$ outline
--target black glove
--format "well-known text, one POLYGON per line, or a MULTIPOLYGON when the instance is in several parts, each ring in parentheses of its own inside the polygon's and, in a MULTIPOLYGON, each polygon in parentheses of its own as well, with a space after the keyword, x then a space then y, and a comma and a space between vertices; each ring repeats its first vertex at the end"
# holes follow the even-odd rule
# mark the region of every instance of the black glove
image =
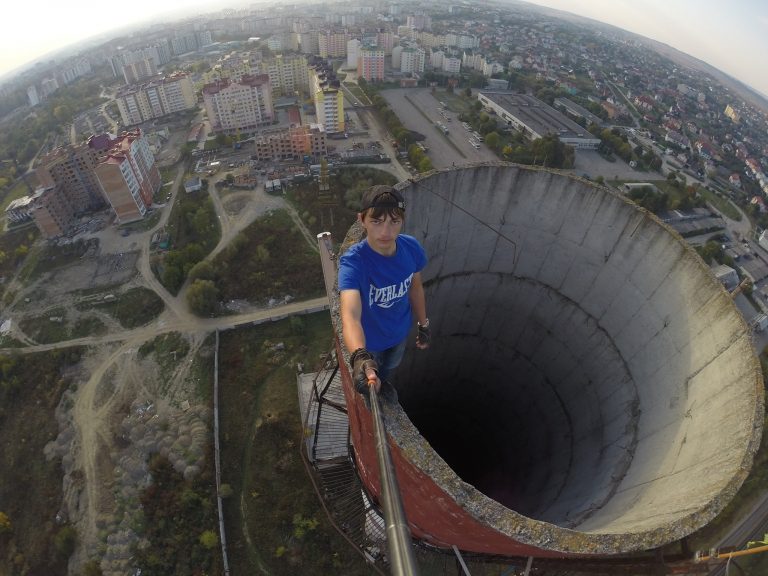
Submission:
POLYGON ((416 342, 418 347, 425 348, 429 346, 431 342, 431 333, 428 321, 426 325, 417 324, 418 329, 416 342))
POLYGON ((350 362, 353 368, 352 375, 356 387, 359 392, 367 391, 368 387, 368 379, 366 373, 369 369, 373 369, 378 375, 378 366, 370 352, 363 348, 359 348, 354 351, 350 357, 350 362))

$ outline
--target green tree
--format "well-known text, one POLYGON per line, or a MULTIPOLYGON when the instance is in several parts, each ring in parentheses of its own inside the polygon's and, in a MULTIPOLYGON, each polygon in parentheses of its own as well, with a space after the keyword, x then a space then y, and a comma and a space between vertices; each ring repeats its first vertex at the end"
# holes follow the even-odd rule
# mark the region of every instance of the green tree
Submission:
POLYGON ((54 537, 54 545, 57 555, 64 559, 68 559, 72 554, 76 547, 78 539, 77 530, 72 526, 68 525, 61 528, 54 537))
POLYGON ((10 519, 6 513, 0 511, 0 534, 6 533, 12 530, 10 519))
POLYGON ((196 264, 190 269, 189 276, 190 280, 195 280, 199 279, 208 280, 213 280, 215 276, 215 271, 213 265, 207 261, 201 261, 196 264))
POLYGON ((216 533, 212 530, 206 530, 200 535, 199 540, 201 545, 208 550, 212 549, 218 545, 218 537, 216 533))
POLYGON ((187 296, 187 301, 189 306, 192 311, 199 315, 211 315, 216 311, 219 291, 213 281, 207 280, 195 280, 190 287, 187 296))
POLYGON ((95 559, 91 559, 84 565, 83 572, 83 576, 103 576, 99 561, 95 559))
POLYGON ((493 131, 486 135, 484 139, 487 146, 494 150, 498 150, 501 140, 500 136, 497 132, 493 131))

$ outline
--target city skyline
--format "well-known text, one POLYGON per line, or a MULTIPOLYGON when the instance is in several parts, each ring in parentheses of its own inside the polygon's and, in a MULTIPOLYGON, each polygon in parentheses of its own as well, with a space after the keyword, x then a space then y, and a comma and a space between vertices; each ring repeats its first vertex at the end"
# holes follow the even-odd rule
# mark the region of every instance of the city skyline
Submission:
MULTIPOLYGON (((617 0, 613 2, 594 2, 587 0, 530 0, 529 4, 552 8, 612 25, 664 43, 718 68, 768 97, 768 78, 761 74, 757 54, 768 52, 768 6, 753 0, 741 0, 727 5, 711 0, 680 0, 672 3, 667 0, 617 0)), ((117 22, 113 13, 104 11, 104 4, 93 0, 77 0, 73 3, 54 3, 49 0, 32 0, 31 3, 16 3, 11 6, 8 21, 17 23, 0 38, 0 78, 22 67, 44 58, 49 54, 90 38, 158 19, 168 19, 210 11, 226 7, 243 7, 242 3, 205 0, 169 0, 160 5, 150 0, 137 0, 132 3, 130 14, 117 22), (79 14, 76 20, 71 19, 73 12, 79 14)))

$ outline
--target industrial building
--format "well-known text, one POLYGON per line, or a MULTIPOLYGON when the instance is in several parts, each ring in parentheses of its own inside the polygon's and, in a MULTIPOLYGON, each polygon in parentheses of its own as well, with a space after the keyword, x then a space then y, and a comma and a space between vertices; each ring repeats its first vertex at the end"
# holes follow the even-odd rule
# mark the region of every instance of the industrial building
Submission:
POLYGON ((595 137, 584 128, 545 103, 530 95, 505 92, 495 92, 485 91, 478 94, 478 99, 488 111, 492 111, 508 126, 514 128, 531 140, 537 139, 550 134, 557 135, 560 141, 577 149, 596 149, 600 143, 600 139, 595 137))

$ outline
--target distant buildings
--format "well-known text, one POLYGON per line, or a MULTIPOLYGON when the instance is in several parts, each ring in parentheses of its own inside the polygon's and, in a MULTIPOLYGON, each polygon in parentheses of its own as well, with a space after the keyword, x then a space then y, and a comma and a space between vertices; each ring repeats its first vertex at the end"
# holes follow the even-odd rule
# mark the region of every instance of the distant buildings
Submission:
POLYGON ((205 85, 202 90, 204 105, 213 131, 234 134, 241 132, 252 132, 260 127, 271 124, 274 119, 274 112, 270 80, 269 76, 265 74, 242 77, 238 82, 224 80, 205 85))
POLYGON ((309 70, 306 56, 299 54, 285 55, 279 54, 262 62, 258 66, 259 73, 268 74, 273 98, 284 96, 292 96, 297 92, 305 95, 309 93, 309 70))
POLYGON ((102 208, 107 204, 111 206, 119 222, 125 222, 142 218, 151 204, 153 195, 161 185, 159 172, 145 137, 140 130, 134 130, 113 138, 106 134, 91 137, 88 142, 75 146, 59 147, 42 158, 36 173, 41 185, 34 194, 13 205, 11 219, 23 218, 23 210, 31 216, 44 237, 51 238, 66 234, 73 224, 76 217, 84 213, 102 208))
POLYGON ((552 134, 557 135, 560 141, 575 148, 596 149, 600 143, 600 139, 594 137, 585 129, 545 103, 529 95, 500 92, 479 92, 478 98, 485 108, 496 113, 500 121, 514 128, 526 136, 530 141, 552 134))
POLYGON ((735 110, 729 103, 725 109, 724 114, 729 118, 735 123, 738 124, 740 121, 740 115, 737 110, 735 110))
POLYGON ((121 116, 122 123, 126 126, 132 126, 177 112, 194 109, 197 105, 197 100, 191 80, 186 73, 179 72, 144 84, 128 86, 118 92, 115 99, 121 116))
POLYGON ((302 159, 305 155, 315 159, 323 157, 327 154, 326 134, 322 124, 309 124, 311 125, 293 126, 286 130, 275 130, 257 137, 254 142, 254 159, 262 161, 302 159))

